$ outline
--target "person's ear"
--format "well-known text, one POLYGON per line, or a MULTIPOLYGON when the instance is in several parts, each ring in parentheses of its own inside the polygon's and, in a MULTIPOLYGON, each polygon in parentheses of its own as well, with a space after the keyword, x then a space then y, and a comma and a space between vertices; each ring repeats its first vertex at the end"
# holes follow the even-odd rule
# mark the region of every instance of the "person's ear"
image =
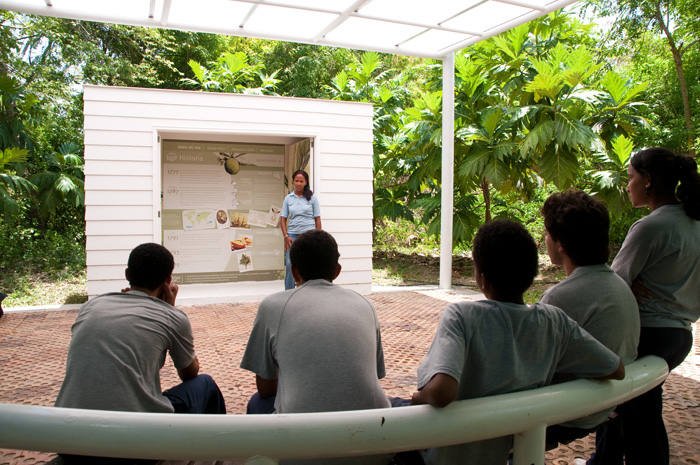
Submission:
POLYGON ((299 285, 304 283, 304 281, 299 273, 299 272, 296 267, 292 264, 290 264, 291 266, 291 270, 293 278, 294 278, 295 284, 299 285))
POLYGON ((342 269, 342 266, 338 262, 336 271, 332 281, 336 279, 339 275, 342 269))

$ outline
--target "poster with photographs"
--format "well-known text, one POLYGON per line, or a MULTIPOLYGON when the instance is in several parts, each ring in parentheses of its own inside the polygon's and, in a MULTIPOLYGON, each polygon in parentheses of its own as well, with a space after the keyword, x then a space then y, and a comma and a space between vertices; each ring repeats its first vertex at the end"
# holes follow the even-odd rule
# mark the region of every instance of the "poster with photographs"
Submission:
POLYGON ((165 140, 162 143, 162 229, 163 245, 173 253, 176 263, 173 275, 174 282, 180 284, 213 283, 258 280, 278 280, 284 269, 284 243, 279 226, 280 204, 285 194, 284 176, 285 146, 281 145, 165 140))

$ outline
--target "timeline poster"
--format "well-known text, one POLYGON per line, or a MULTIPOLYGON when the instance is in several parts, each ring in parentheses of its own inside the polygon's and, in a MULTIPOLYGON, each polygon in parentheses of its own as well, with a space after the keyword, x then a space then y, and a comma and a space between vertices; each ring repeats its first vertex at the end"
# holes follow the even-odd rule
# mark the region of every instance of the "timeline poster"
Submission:
POLYGON ((284 244, 279 224, 279 216, 284 195, 284 145, 230 143, 195 141, 163 140, 162 147, 162 244, 172 252, 175 259, 173 282, 178 284, 219 283, 243 281, 264 281, 284 279, 284 244))

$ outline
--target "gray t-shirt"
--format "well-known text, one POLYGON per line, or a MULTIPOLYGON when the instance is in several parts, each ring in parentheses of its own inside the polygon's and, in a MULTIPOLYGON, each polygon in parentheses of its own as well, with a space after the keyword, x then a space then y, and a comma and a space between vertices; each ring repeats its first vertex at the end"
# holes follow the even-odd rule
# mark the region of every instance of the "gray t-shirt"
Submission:
POLYGON ((159 372, 165 362, 166 352, 169 352, 176 369, 186 368, 193 362, 195 357, 191 325, 185 313, 155 297, 151 297, 142 292, 133 290, 127 293, 108 293, 97 297, 82 305, 72 329, 72 335, 67 358, 65 378, 55 404, 58 407, 143 412, 173 412, 173 407, 167 398, 162 395, 159 372))
POLYGON ((682 204, 661 206, 632 225, 623 243, 622 247, 612 264, 612 269, 630 285, 637 278, 653 294, 650 299, 642 299, 639 307, 642 327, 678 327, 690 330, 690 324, 700 318, 700 222, 687 216, 682 204))
MULTIPOLYGON (((586 266, 579 266, 563 281, 547 290, 541 298, 541 302, 561 308, 569 316, 600 342, 619 356, 625 365, 631 363, 636 359, 640 330, 640 321, 639 312, 635 298, 628 285, 606 264, 586 266)), ((562 425, 583 428, 592 428, 606 421, 613 408, 562 425)))
MULTIPOLYGON (((555 372, 572 374, 580 378, 604 376, 614 372, 619 367, 619 358, 597 341, 558 308, 539 303, 529 307, 525 305, 486 300, 450 304, 444 311, 434 340, 425 359, 418 368, 418 388, 422 389, 435 374, 445 373, 458 381, 457 400, 476 398, 541 387, 550 384, 555 372)), ((466 444, 430 449, 423 455, 427 464, 464 463, 501 465, 506 462, 512 441, 512 435, 466 444)))
POLYGON ((390 407, 389 402, 378 380, 386 375, 379 326, 374 308, 369 301, 357 293, 321 279, 308 281, 297 288, 268 296, 260 303, 252 331, 240 366, 268 380, 278 379, 278 389, 275 402, 276 413, 340 411, 390 407))

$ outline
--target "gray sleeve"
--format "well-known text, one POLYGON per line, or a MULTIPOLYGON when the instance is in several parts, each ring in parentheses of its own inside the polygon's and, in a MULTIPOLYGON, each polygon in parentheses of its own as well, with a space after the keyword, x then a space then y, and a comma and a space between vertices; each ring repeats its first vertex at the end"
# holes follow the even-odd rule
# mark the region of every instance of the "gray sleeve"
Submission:
POLYGON ((276 312, 273 304, 268 297, 260 303, 254 324, 241 362, 240 367, 244 369, 255 373, 261 377, 268 380, 273 380, 278 378, 277 369, 277 363, 275 359, 275 349, 277 324, 274 323, 276 312))
POLYGON ((649 237, 645 232, 644 225, 641 220, 632 225, 624 241, 620 250, 613 261, 611 268, 630 286, 637 277, 647 262, 653 249, 652 245, 654 241, 654 237, 649 237))
POLYGON ((436 374, 441 373, 449 375, 459 382, 461 377, 465 361, 466 337, 465 324, 462 318, 457 304, 451 304, 444 310, 435 336, 428 353, 418 369, 418 390, 422 389, 436 374))
POLYGON ((619 357, 583 329, 573 320, 562 313, 564 318, 565 348, 556 368, 556 372, 572 374, 579 378, 588 378, 605 376, 616 371, 620 362, 619 357))
POLYGON ((194 361, 195 357, 193 338, 193 334, 190 321, 185 313, 173 307, 174 311, 180 316, 177 321, 177 327, 175 328, 169 351, 171 358, 176 369, 182 369, 187 367, 194 361))

